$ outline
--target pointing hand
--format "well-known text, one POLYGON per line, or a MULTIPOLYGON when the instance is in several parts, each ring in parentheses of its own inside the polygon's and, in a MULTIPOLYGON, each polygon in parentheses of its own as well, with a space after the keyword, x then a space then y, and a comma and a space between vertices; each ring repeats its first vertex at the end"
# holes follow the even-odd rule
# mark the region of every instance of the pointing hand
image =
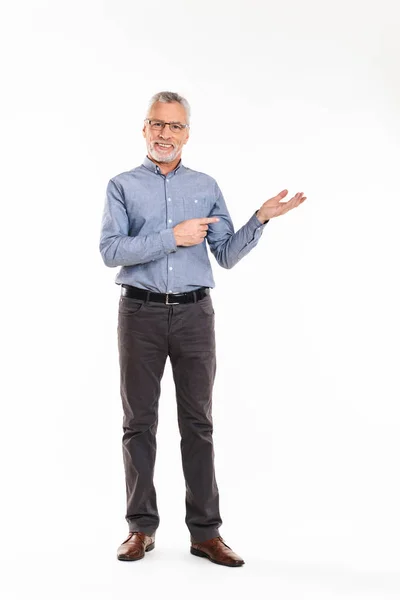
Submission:
POLYGON ((202 243, 207 234, 208 226, 209 223, 213 223, 219 221, 219 217, 206 217, 202 218, 195 218, 183 221, 173 228, 175 239, 177 246, 190 246, 202 243))

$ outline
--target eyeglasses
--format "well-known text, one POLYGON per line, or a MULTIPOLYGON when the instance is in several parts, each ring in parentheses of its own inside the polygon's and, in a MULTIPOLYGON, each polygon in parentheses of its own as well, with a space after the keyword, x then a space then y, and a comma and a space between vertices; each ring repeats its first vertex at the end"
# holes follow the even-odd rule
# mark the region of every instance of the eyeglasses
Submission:
POLYGON ((174 133, 181 133, 184 129, 189 127, 189 124, 184 124, 177 122, 166 122, 159 120, 147 119, 146 117, 145 122, 149 123, 151 129, 157 131, 163 131, 165 125, 169 125, 170 131, 174 133))

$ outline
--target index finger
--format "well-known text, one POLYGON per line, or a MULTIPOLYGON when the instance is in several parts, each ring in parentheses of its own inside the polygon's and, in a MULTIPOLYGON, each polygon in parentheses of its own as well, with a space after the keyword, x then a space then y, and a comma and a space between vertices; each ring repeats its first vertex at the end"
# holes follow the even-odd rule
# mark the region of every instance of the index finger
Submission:
POLYGON ((206 218, 200 218, 199 220, 200 224, 204 224, 211 223, 219 221, 219 218, 217 217, 208 217, 206 218))

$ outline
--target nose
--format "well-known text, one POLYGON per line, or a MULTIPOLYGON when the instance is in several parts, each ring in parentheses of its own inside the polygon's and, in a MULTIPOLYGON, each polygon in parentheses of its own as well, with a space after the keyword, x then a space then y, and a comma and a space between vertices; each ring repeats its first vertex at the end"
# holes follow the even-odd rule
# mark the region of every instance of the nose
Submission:
POLYGON ((159 132, 159 137, 161 137, 164 139, 165 139, 169 138, 171 133, 168 125, 164 125, 163 131, 159 132))

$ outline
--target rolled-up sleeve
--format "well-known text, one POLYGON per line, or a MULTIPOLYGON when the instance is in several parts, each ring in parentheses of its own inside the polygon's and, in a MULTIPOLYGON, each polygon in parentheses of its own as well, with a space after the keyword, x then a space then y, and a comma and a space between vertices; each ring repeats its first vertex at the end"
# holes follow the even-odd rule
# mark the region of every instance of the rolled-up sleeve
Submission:
POLYGON ((211 251, 220 266, 229 269, 235 265, 256 246, 268 221, 261 223, 256 216, 257 209, 248 222, 241 227, 236 233, 222 193, 217 183, 214 181, 214 188, 215 200, 214 205, 209 217, 219 217, 219 222, 208 224, 207 239, 211 251))
POLYGON ((128 266, 150 262, 164 257, 171 252, 176 252, 177 248, 172 227, 146 235, 129 236, 130 224, 125 204, 123 191, 118 184, 111 179, 107 186, 106 195, 101 224, 100 244, 99 249, 105 265, 109 267, 128 266))

